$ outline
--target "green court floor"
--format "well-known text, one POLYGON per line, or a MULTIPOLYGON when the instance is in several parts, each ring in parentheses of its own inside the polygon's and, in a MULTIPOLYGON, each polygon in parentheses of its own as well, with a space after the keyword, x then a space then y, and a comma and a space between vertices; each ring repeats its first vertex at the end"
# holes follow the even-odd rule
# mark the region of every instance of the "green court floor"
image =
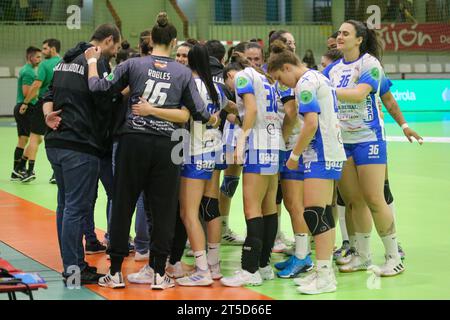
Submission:
MULTIPOLYGON (((276 299, 450 299, 450 231, 450 113, 411 113, 405 114, 410 126, 417 130, 427 141, 427 137, 449 138, 439 143, 426 143, 422 146, 401 142, 388 142, 389 171, 390 181, 396 207, 398 236, 407 256, 405 262, 407 271, 396 278, 378 279, 367 273, 349 274, 338 274, 339 287, 336 293, 310 297, 299 296, 292 281, 277 279, 260 287, 251 289, 276 299)), ((56 187, 47 183, 52 173, 43 148, 40 151, 36 165, 37 180, 27 186, 9 181, 16 139, 15 125, 13 119, 0 119, 0 189, 11 193, 52 210, 56 209, 56 187)), ((245 228, 243 217, 241 191, 239 187, 233 203, 230 221, 232 229, 239 233, 243 233, 245 228)), ((223 268, 226 275, 230 273, 240 264, 240 247, 224 247, 222 251, 223 268)), ((100 229, 106 229, 106 199, 104 191, 100 188, 96 211, 96 226, 100 229)), ((73 299, 67 289, 52 287, 40 297, 51 299, 73 299)), ((381 242, 374 233, 372 244, 375 264, 383 263, 383 250, 381 242)), ((387 136, 402 136, 402 131, 391 119, 386 118, 387 136)), ((27 271, 35 270, 35 262, 25 257, 20 257, 21 264, 17 266, 27 271)), ((282 217, 282 229, 288 236, 292 236, 288 214, 284 209, 282 217)), ((3 246, 0 249, 2 257, 14 260, 18 253, 3 246)), ((88 290, 74 294, 80 299, 94 299, 99 297, 88 290)), ((272 261, 278 261, 284 258, 282 254, 275 254, 272 261)))

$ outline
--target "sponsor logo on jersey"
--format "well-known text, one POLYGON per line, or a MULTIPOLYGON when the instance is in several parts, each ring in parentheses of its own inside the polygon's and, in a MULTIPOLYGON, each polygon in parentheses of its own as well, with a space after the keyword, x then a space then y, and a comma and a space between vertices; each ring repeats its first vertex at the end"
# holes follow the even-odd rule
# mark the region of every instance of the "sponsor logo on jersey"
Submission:
POLYGON ((302 103, 306 104, 310 103, 313 99, 313 95, 312 92, 308 91, 302 91, 300 94, 300 99, 302 103))
POLYGON ((376 68, 372 68, 370 72, 371 76, 375 79, 378 80, 380 77, 380 73, 379 69, 375 67, 376 68))
POLYGON ((114 79, 114 73, 111 73, 106 77, 107 81, 113 81, 114 79))
POLYGON ((240 88, 245 88, 248 83, 248 80, 247 79, 243 77, 239 77, 237 81, 237 87, 240 88))
POLYGON ((155 59, 154 65, 156 68, 161 69, 166 69, 167 67, 167 63, 166 61, 156 60, 155 59))

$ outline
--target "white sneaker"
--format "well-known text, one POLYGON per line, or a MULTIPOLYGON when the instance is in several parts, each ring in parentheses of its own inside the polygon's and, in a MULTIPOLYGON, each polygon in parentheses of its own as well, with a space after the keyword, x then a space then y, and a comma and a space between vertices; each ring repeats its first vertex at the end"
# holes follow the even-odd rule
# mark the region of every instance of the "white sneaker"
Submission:
POLYGON ((145 265, 138 273, 134 273, 127 276, 127 278, 130 283, 143 284, 152 284, 154 279, 154 271, 149 265, 145 265))
POLYGON ((356 253, 354 248, 351 248, 347 251, 346 251, 344 255, 336 258, 336 265, 345 265, 351 262, 352 258, 356 253))
POLYGON ((261 277, 261 275, 259 271, 254 272, 256 273, 251 273, 245 270, 237 270, 234 275, 230 277, 225 277, 220 280, 223 285, 230 287, 253 286, 258 286, 262 285, 263 281, 261 277))
POLYGON ((151 286, 151 289, 154 290, 162 290, 175 287, 175 281, 166 274, 165 274, 162 276, 159 275, 159 273, 155 272, 153 283, 151 286))
POLYGON ((293 280, 296 285, 299 286, 308 286, 314 281, 317 276, 317 272, 315 268, 313 271, 302 277, 296 278, 293 280))
POLYGON ((115 275, 111 275, 109 271, 109 273, 103 277, 99 278, 98 285, 104 287, 116 289, 119 288, 125 288, 125 283, 123 279, 122 273, 120 272, 115 273, 115 275))
POLYGON ((169 263, 168 264, 166 270, 167 275, 172 278, 176 279, 191 275, 195 270, 195 269, 191 271, 189 270, 185 270, 183 267, 182 261, 181 263, 180 261, 173 265, 169 263))
POLYGON ((376 276, 383 277, 390 277, 395 276, 405 271, 405 267, 402 262, 401 259, 395 259, 390 256, 389 257, 385 257, 386 259, 385 264, 379 267, 377 266, 373 266, 369 269, 374 272, 376 276))
POLYGON ((192 249, 188 249, 186 252, 185 256, 188 257, 194 257, 194 253, 192 249))
POLYGON ((144 254, 140 254, 140 253, 136 251, 135 254, 134 260, 137 262, 148 261, 150 256, 150 252, 148 251, 144 254))
POLYGON ((224 277, 223 276, 221 272, 220 262, 214 265, 209 265, 210 273, 211 271, 211 276, 213 280, 219 280, 224 277))
POLYGON ((316 270, 316 275, 313 279, 309 284, 303 286, 299 286, 297 289, 300 293, 304 294, 313 295, 318 294, 336 292, 336 282, 333 270, 325 269, 327 268, 323 268, 317 271, 316 270))
POLYGON ((360 271, 367 271, 372 264, 371 259, 365 260, 360 256, 357 254, 354 255, 352 255, 352 257, 351 261, 347 264, 339 266, 339 271, 343 273, 350 273, 360 271))
POLYGON ((275 239, 275 242, 273 247, 272 250, 273 253, 281 253, 287 250, 288 248, 288 246, 284 243, 282 239, 275 239))
POLYGON ((234 245, 236 246, 243 245, 245 241, 245 237, 238 235, 229 228, 226 228, 226 229, 222 231, 222 237, 221 244, 224 245, 234 245))
POLYGON ((181 285, 182 286, 210 286, 214 282, 212 279, 211 274, 209 270, 205 271, 202 271, 197 269, 191 276, 180 278, 176 280, 177 284, 181 285))
POLYGON ((269 263, 269 265, 263 268, 259 268, 259 272, 263 280, 273 280, 275 277, 275 275, 272 267, 269 263))

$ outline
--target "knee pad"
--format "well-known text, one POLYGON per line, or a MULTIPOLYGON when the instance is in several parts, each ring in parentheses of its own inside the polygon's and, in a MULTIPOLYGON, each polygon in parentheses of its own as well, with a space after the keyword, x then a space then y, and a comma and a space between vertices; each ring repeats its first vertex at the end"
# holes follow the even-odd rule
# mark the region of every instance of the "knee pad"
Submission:
POLYGON ((304 218, 307 225, 313 237, 314 236, 319 235, 328 231, 332 229, 330 225, 327 217, 325 213, 326 209, 322 207, 306 207, 304 213, 304 218))
POLYGON ((276 200, 276 204, 279 205, 282 203, 283 197, 281 182, 280 180, 278 183, 278 186, 276 200))
POLYGON ((342 198, 341 194, 340 193, 338 188, 337 190, 337 204, 340 206, 344 206, 345 208, 345 203, 342 198))
POLYGON ((228 197, 231 198, 233 197, 235 193, 239 183, 240 178, 236 176, 224 176, 224 178, 221 187, 221 192, 228 197))
POLYGON ((384 186, 384 195, 386 203, 389 205, 394 201, 394 199, 390 189, 389 180, 386 180, 384 186))
POLYGON ((211 198, 207 197, 203 197, 201 203, 200 208, 200 212, 201 216, 205 222, 209 222, 219 217, 220 217, 219 206, 218 199, 211 198))
POLYGON ((325 214, 328 224, 332 230, 336 226, 335 221, 333 215, 333 206, 326 206, 325 210, 325 214))

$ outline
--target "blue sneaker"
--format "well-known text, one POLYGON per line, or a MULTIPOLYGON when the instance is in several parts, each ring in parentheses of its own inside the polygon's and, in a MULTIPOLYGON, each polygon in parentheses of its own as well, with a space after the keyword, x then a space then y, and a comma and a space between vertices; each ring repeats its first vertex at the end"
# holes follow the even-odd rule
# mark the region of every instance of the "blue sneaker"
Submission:
POLYGON ((283 270, 291 264, 294 259, 295 256, 293 255, 286 260, 282 262, 277 263, 273 266, 278 270, 283 270))
POLYGON ((310 255, 309 255, 304 259, 300 259, 295 256, 292 256, 293 260, 292 261, 286 268, 281 271, 277 273, 278 277, 283 278, 293 278, 297 277, 300 273, 305 273, 310 271, 313 269, 314 265, 311 259, 310 255))

